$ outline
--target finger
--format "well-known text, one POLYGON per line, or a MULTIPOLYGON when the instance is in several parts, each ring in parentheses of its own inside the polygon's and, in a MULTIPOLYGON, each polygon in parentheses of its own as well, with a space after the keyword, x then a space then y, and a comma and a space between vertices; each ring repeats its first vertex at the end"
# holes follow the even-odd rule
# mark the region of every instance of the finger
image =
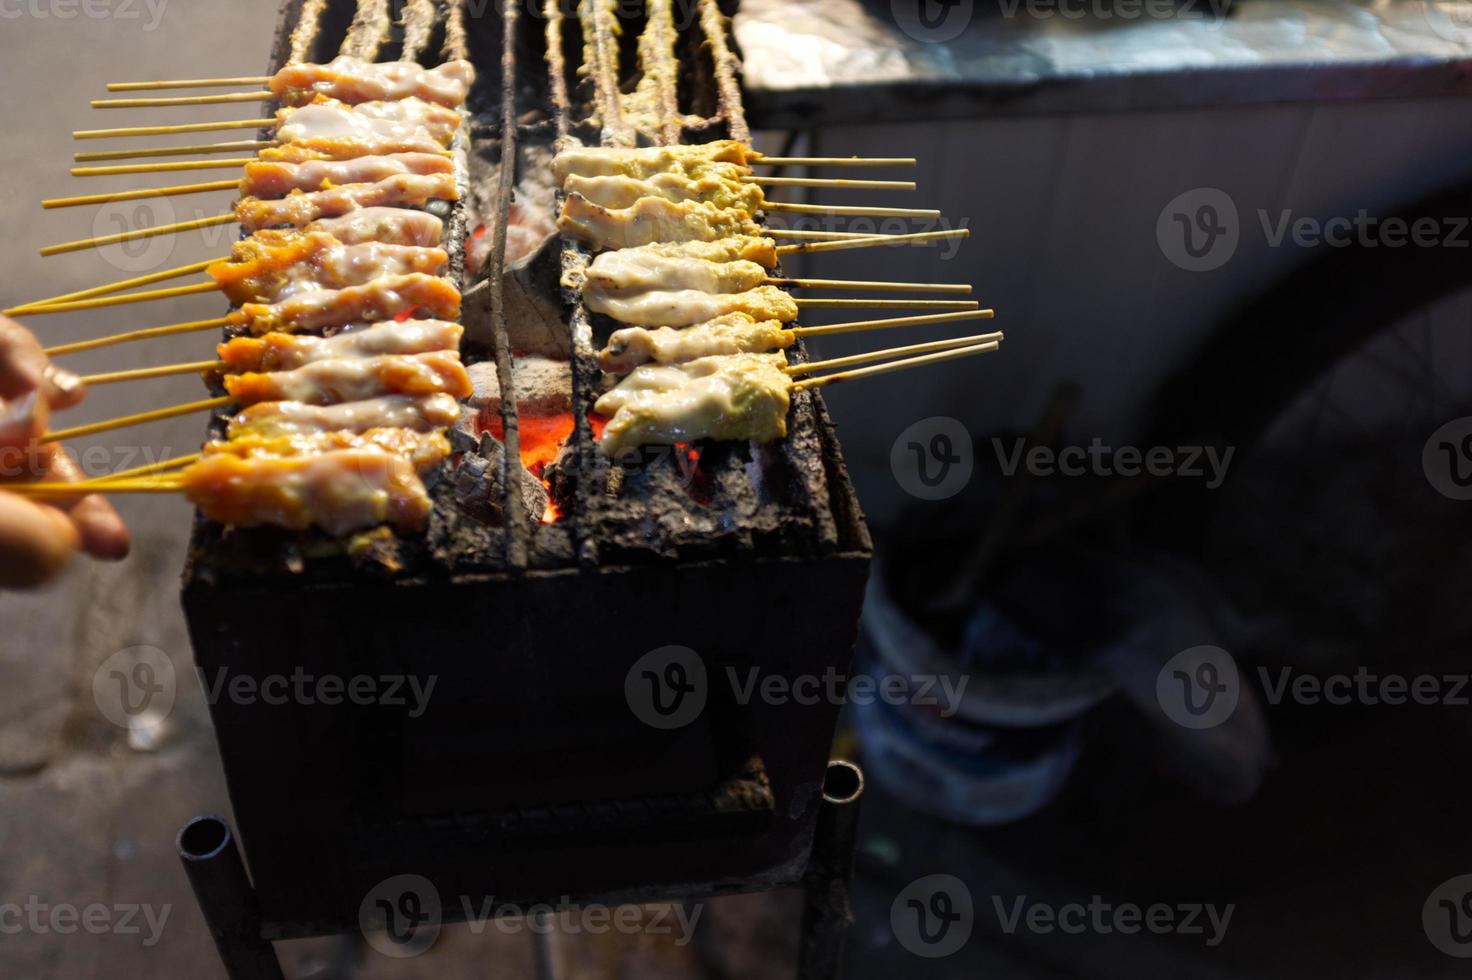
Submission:
POLYGON ((45 433, 49 419, 49 404, 38 389, 10 398, 0 397, 0 448, 11 450, 23 450, 45 433))
POLYGON ((77 404, 85 396, 85 388, 78 376, 51 363, 36 338, 13 320, 0 315, 0 401, 7 402, 38 391, 52 407, 63 408, 77 404))
MULTIPOLYGON (((80 536, 82 549, 93 557, 105 560, 122 560, 129 553, 131 541, 128 527, 113 507, 102 495, 95 494, 58 504, 57 508, 67 514, 80 536)), ((53 446, 46 479, 75 483, 85 477, 70 456, 53 446)))
POLYGON ((0 490, 0 588, 28 588, 42 584, 60 573, 79 544, 79 533, 67 516, 52 508, 41 506, 0 490))

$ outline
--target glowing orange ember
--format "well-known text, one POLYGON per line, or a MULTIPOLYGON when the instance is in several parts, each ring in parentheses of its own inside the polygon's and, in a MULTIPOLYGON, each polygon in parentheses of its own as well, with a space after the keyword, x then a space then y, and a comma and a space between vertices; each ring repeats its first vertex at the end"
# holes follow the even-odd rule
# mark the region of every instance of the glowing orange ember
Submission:
MULTIPOLYGON (((519 419, 520 459, 524 467, 551 489, 544 477, 545 467, 554 460, 573 431, 574 419, 571 413, 548 416, 524 415, 519 419)), ((498 413, 485 420, 482 431, 490 432, 498 440, 504 439, 504 425, 498 413)), ((541 517, 542 523, 553 523, 563 516, 549 498, 548 504, 541 517)))

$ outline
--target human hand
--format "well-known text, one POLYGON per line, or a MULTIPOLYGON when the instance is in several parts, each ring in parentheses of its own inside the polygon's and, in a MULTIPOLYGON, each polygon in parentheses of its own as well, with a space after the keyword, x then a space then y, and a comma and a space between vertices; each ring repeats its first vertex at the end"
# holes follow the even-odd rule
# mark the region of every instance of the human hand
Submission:
POLYGON ((55 444, 41 445, 36 441, 46 432, 51 412, 78 404, 86 394, 79 378, 51 363, 34 337, 16 323, 0 315, 0 588, 35 586, 56 576, 78 548, 97 558, 115 560, 125 557, 131 544, 128 529, 112 506, 98 494, 50 505, 4 491, 4 481, 33 479, 72 482, 84 478, 76 463, 55 444))

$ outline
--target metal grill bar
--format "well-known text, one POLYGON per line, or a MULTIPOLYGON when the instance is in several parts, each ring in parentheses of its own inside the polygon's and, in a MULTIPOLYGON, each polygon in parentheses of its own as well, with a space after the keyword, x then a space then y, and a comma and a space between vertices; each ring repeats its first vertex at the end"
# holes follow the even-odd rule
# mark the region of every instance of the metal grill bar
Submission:
POLYGON ((655 141, 664 145, 679 144, 682 126, 677 100, 679 66, 674 50, 678 37, 674 19, 673 0, 648 0, 648 23, 638 42, 640 66, 644 76, 640 83, 641 87, 648 83, 653 90, 653 100, 658 107, 656 131, 649 134, 655 141))
POLYGON ((308 59, 312 46, 320 31, 323 16, 328 4, 328 0, 305 0, 296 24, 290 35, 290 50, 287 63, 292 64, 303 62, 308 59))
POLYGON ((402 61, 416 61, 427 48, 438 19, 438 11, 435 0, 407 0, 402 11, 402 23, 404 31, 402 46, 402 61))
POLYGON ((358 0, 354 17, 340 50, 342 54, 360 58, 367 61, 372 61, 386 41, 392 26, 392 17, 390 9, 390 0, 358 0))
POLYGON ((730 48, 727 38, 728 20, 718 7, 718 0, 698 0, 701 24, 714 64, 717 87, 719 112, 726 124, 730 138, 746 144, 750 144, 750 132, 746 122, 738 77, 739 64, 730 48))
POLYGON ((494 210, 495 216, 491 250, 486 262, 489 269, 488 285, 495 343, 495 360, 500 391, 503 428, 502 480, 506 534, 506 561, 514 569, 526 568, 529 551, 529 518, 521 491, 519 409, 504 301, 505 258, 509 216, 517 166, 516 45, 520 6, 516 1, 503 5, 501 72, 501 158, 494 210))
POLYGON ((449 0, 449 6, 446 17, 446 33, 443 49, 443 56, 446 61, 453 60, 470 59, 470 54, 465 21, 465 4, 468 0, 449 0))

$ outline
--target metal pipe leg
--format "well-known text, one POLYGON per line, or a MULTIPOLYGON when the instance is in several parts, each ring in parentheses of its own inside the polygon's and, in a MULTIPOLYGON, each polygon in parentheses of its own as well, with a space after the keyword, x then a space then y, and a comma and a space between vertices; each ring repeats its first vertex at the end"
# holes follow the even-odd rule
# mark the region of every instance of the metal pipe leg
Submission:
POLYGON ((812 850, 804 880, 804 908, 799 956, 798 980, 836 980, 840 976, 846 932, 853 920, 849 891, 854 861, 860 797, 864 788, 863 773, 857 765, 846 760, 831 760, 825 775, 821 806, 815 827, 812 850))
POLYGON ((201 816, 187 822, 177 837, 177 849, 228 976, 233 980, 284 980, 274 947, 262 937, 262 927, 255 895, 228 822, 219 817, 201 816))

